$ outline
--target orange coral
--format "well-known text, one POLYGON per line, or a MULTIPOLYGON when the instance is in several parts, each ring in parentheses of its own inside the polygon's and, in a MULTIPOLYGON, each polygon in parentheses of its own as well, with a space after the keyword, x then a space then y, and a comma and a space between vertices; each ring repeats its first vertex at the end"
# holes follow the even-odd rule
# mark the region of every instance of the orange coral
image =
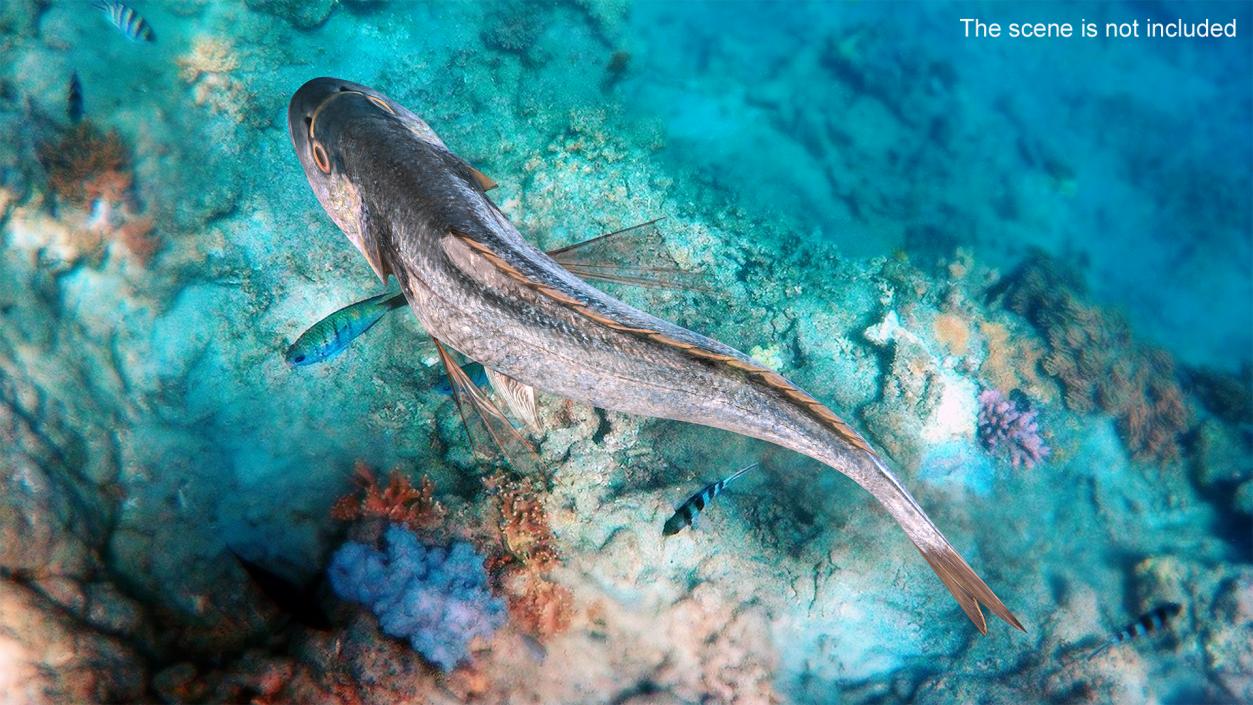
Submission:
POLYGON ((509 614, 513 623, 522 630, 542 639, 564 632, 570 627, 573 611, 573 599, 570 590, 544 577, 537 570, 524 568, 509 571, 501 578, 502 590, 506 595, 509 614))
POLYGON ((545 509, 530 487, 522 481, 510 479, 502 472, 483 480, 488 489, 493 492, 498 513, 498 525, 507 551, 519 561, 543 570, 555 565, 559 559, 545 509))
POLYGON ((423 477, 419 488, 415 488, 404 474, 397 470, 391 472, 387 486, 382 488, 365 462, 357 461, 354 470, 364 494, 351 493, 339 499, 331 509, 332 517, 339 520, 352 521, 363 518, 380 518, 418 530, 429 530, 441 524, 446 515, 446 510, 434 497, 434 484, 427 476, 423 477))
POLYGON ((145 266, 159 248, 161 240, 152 234, 154 220, 150 217, 141 217, 124 222, 116 231, 116 238, 145 266))
POLYGON ((969 329, 966 322, 962 317, 955 314, 946 313, 938 315, 933 324, 934 333, 937 340, 943 344, 949 351, 958 356, 965 355, 968 349, 969 329))
POLYGON ((491 557, 486 566, 495 577, 497 587, 505 595, 512 622, 521 629, 542 639, 564 631, 569 627, 573 611, 571 591, 544 576, 545 572, 556 566, 560 559, 546 513, 530 482, 514 479, 502 472, 484 479, 484 484, 494 497, 497 516, 496 523, 506 554, 491 557))
POLYGON ((1161 350, 1148 350, 1134 342, 1126 322, 1080 300, 1074 285, 1050 258, 1040 255, 1029 260, 1000 286, 1008 307, 1031 321, 1043 334, 1049 347, 1041 362, 1042 370, 1059 381, 1067 407, 1082 414, 1103 410, 1117 417, 1119 432, 1133 457, 1140 461, 1166 463, 1179 457, 1180 439, 1187 428, 1188 414, 1170 356, 1161 350))
POLYGON ((95 197, 89 190, 89 184, 96 184, 95 189, 106 183, 112 190, 124 183, 121 193, 129 189, 130 179, 125 168, 126 157, 121 140, 116 131, 102 132, 89 121, 84 120, 63 134, 58 140, 42 142, 37 149, 37 156, 47 173, 49 187, 60 196, 73 203, 84 203, 95 197))

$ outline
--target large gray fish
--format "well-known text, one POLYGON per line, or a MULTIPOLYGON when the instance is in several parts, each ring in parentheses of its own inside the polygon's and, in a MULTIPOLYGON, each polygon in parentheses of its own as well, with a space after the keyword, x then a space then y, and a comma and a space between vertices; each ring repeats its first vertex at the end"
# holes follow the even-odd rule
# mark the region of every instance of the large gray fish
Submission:
MULTIPOLYGON (((515 383, 610 410, 703 424, 775 443, 838 469, 871 493, 900 525, 979 630, 987 633, 981 604, 1019 630, 1023 626, 953 548, 865 439, 826 407, 786 379, 729 346, 637 310, 589 285, 525 239, 485 193, 495 184, 455 155, 421 118, 373 89, 339 79, 317 78, 300 87, 289 104, 289 128, 296 154, 319 201, 381 279, 394 274, 417 317, 442 350, 445 344, 515 383)), ((451 378, 460 371, 449 355, 441 352, 451 378)))

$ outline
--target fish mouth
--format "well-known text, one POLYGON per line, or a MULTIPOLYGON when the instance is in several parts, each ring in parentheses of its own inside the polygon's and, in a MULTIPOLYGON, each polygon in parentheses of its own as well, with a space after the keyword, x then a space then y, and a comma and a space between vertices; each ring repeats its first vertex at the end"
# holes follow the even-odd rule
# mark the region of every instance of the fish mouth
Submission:
POLYGON ((358 94, 372 100, 373 92, 363 85, 332 77, 320 77, 309 80, 298 89, 289 103, 288 118, 289 130, 294 147, 300 152, 305 151, 309 142, 315 136, 317 116, 326 105, 336 98, 348 94, 358 94))

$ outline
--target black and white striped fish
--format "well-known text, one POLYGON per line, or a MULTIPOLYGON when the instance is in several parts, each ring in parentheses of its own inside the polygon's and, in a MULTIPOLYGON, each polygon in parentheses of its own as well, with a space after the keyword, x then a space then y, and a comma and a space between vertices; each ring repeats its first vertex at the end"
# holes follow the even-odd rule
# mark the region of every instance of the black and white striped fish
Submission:
POLYGON ((729 483, 750 470, 757 467, 758 463, 753 463, 738 470, 729 476, 709 485, 690 497, 678 507, 674 514, 665 523, 663 529, 663 536, 671 536, 688 527, 694 526, 695 521, 701 511, 715 498, 722 492, 729 483))
POLYGON ((1126 626, 1115 634, 1107 641, 1098 647, 1089 654, 1088 658, 1094 657, 1112 646, 1119 644, 1144 635, 1153 633, 1163 628, 1172 618, 1180 613, 1182 606, 1176 603, 1167 603, 1157 607, 1140 617, 1134 622, 1126 626))
POLYGON ((156 37, 151 25, 131 7, 117 0, 93 0, 93 6, 103 11, 111 23, 132 41, 154 42, 156 37))

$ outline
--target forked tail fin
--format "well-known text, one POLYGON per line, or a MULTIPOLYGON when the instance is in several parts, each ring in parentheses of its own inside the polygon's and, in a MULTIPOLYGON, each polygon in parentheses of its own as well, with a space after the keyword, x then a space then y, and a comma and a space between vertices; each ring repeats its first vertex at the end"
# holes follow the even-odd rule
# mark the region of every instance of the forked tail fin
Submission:
POLYGON ((984 605, 994 614, 1012 626, 1025 632, 1025 628, 950 544, 917 503, 875 454, 866 453, 878 471, 875 475, 853 478, 873 494, 901 526, 971 621, 982 634, 987 634, 987 624, 979 605, 984 605))

